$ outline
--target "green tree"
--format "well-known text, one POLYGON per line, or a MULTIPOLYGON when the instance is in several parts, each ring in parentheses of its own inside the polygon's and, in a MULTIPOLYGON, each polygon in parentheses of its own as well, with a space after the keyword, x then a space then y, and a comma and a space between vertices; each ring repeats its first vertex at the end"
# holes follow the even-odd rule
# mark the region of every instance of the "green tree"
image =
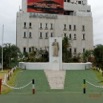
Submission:
POLYGON ((5 44, 4 43, 3 52, 3 57, 4 67, 10 67, 12 63, 17 63, 20 53, 20 51, 18 47, 9 43, 5 44))
POLYGON ((69 48, 70 46, 68 37, 65 36, 62 41, 62 58, 63 62, 69 62, 71 58, 72 54, 70 53, 69 48))
POLYGON ((36 48, 36 49, 32 51, 29 53, 27 53, 27 52, 23 54, 24 56, 23 57, 25 58, 21 59, 21 61, 28 62, 48 62, 49 60, 49 52, 46 50, 44 50, 40 49, 40 50, 36 48))
POLYGON ((97 45, 95 49, 94 48, 94 52, 95 62, 97 66, 103 69, 103 45, 97 45))
POLYGON ((28 60, 27 61, 31 62, 35 62, 35 57, 36 53, 37 52, 33 51, 29 53, 28 53, 27 57, 28 55, 28 60))
POLYGON ((46 50, 45 49, 42 55, 43 61, 44 62, 49 62, 49 52, 46 50))
POLYGON ((89 58, 90 58, 93 51, 91 50, 86 50, 83 54, 83 61, 85 62, 89 62, 89 58))

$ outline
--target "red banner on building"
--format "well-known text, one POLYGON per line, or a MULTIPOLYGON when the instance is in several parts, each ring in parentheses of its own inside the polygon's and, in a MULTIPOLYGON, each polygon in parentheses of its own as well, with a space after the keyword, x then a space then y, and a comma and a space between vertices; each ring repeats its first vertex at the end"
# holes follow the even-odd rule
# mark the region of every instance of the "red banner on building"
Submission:
POLYGON ((32 12, 41 13, 45 13, 58 14, 63 14, 64 12, 64 1, 62 0, 27 0, 27 12, 32 12))

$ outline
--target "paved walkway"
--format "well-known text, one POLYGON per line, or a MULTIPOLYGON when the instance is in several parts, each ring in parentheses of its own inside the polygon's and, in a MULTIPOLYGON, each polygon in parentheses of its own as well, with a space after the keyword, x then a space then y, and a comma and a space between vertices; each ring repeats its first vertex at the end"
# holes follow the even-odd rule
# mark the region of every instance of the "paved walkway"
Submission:
POLYGON ((56 71, 48 70, 43 71, 45 72, 47 79, 49 83, 51 89, 64 89, 65 76, 66 72, 67 71, 56 71))

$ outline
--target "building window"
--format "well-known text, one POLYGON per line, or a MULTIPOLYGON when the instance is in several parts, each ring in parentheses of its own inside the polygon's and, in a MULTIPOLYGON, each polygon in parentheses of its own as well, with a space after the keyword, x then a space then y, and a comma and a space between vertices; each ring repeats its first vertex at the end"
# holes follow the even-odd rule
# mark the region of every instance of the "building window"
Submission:
POLYGON ((78 0, 78 4, 81 4, 83 2, 79 1, 78 0))
POLYGON ((83 48, 83 54, 85 52, 85 48, 83 48))
POLYGON ((29 28, 32 28, 32 23, 29 23, 29 28))
POLYGON ((66 24, 64 24, 64 30, 66 30, 66 24))
POLYGON ((24 38, 26 38, 26 32, 24 32, 24 38))
POLYGON ((70 2, 70 0, 67 0, 67 2, 70 2))
POLYGON ((29 46, 29 52, 33 51, 32 50, 31 46, 30 48, 29 46))
POLYGON ((85 34, 83 34, 83 40, 85 40, 85 34))
POLYGON ((76 40, 76 34, 74 34, 74 40, 76 40))
POLYGON ((53 30, 53 24, 51 22, 51 28, 49 29, 53 30))
POLYGON ((32 51, 34 51, 34 46, 31 47, 32 51))
POLYGON ((91 10, 87 10, 87 12, 91 12, 91 10))
POLYGON ((69 34, 69 38, 71 41, 71 34, 69 34))
POLYGON ((72 29, 70 24, 69 26, 69 30, 71 30, 72 29))
POLYGON ((42 29, 42 23, 40 23, 40 29, 42 29))
POLYGON ((53 37, 53 33, 51 33, 51 37, 53 37))
POLYGON ((48 39, 48 32, 46 32, 45 37, 45 39, 48 39))
POLYGON ((24 22, 24 28, 26 28, 26 22, 24 22))
POLYGON ((82 25, 82 31, 85 31, 85 27, 86 26, 82 25))
POLYGON ((23 50, 24 53, 26 53, 26 47, 24 47, 23 50))
POLYGON ((42 32, 40 32, 40 39, 42 39, 42 32))
POLYGON ((76 31, 76 25, 74 25, 74 31, 76 31))
POLYGON ((32 38, 32 34, 33 33, 29 32, 29 38, 32 38))
POLYGON ((70 48, 69 47, 69 52, 72 53, 72 49, 70 48))
POLYGON ((77 53, 77 49, 75 47, 74 49, 74 54, 76 54, 77 53))
POLYGON ((49 29, 47 27, 47 22, 45 25, 45 29, 49 29))
POLYGON ((66 2, 66 0, 63 1, 66 2))
POLYGON ((64 37, 66 37, 66 33, 64 33, 64 37))

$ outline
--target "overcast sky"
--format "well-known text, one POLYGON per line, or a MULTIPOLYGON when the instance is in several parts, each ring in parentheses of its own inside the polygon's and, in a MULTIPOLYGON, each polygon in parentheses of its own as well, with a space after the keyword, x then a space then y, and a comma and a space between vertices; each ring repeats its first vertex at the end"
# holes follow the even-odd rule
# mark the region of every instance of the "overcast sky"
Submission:
MULTIPOLYGON (((19 6, 21 6, 21 0, 0 0, 1 1, 0 4, 0 43, 1 45, 2 31, 2 26, 4 23, 4 42, 7 43, 11 43, 16 44, 16 13, 19 9, 19 6)), ((93 27, 94 29, 93 28, 94 41, 94 45, 99 44, 103 44, 103 0, 88 0, 88 4, 91 5, 93 18, 93 27)))

